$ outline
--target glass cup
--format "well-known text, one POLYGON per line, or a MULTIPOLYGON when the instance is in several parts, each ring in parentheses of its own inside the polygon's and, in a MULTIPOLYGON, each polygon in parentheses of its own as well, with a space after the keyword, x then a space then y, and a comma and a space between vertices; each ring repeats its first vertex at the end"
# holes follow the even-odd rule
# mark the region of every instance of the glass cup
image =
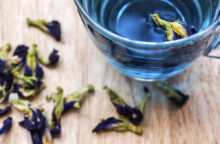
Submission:
MULTIPOLYGON (((110 1, 108 0, 75 0, 78 10, 80 16, 84 24, 92 39, 95 44, 104 55, 107 60, 119 71, 123 74, 134 79, 143 81, 162 80, 169 78, 183 71, 187 68, 200 56, 208 55, 210 51, 217 47, 220 41, 220 17, 219 19, 220 0, 191 0, 201 5, 200 20, 200 25, 203 24, 203 27, 199 27, 199 32, 189 37, 182 39, 173 41, 161 42, 151 42, 132 40, 117 34, 107 29, 103 26, 97 22, 96 18, 91 15, 88 6, 100 5, 105 2, 110 1), (203 19, 202 15, 207 15, 205 14, 209 13, 209 21, 203 19)), ((182 6, 189 0, 182 0, 182 6)), ((175 0, 180 2, 181 0, 175 0)), ((193 19, 192 15, 190 18, 193 19)), ((111 0, 114 2, 116 0, 111 0)), ((128 1, 130 0, 123 0, 128 1)))

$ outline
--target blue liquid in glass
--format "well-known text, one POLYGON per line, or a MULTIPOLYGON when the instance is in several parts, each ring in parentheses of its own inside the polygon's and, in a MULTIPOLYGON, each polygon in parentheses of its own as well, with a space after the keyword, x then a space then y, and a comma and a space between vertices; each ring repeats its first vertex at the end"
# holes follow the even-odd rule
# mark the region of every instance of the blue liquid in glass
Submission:
POLYGON ((85 7, 92 18, 96 20, 97 22, 111 31, 117 34, 132 40, 144 41, 153 42, 158 42, 167 41, 166 34, 165 30, 155 25, 151 17, 152 13, 157 13, 164 19, 169 21, 173 21, 177 20, 182 22, 187 25, 195 27, 198 31, 207 27, 211 22, 213 16, 211 12, 212 8, 212 0, 150 0, 88 0, 90 1, 84 0, 85 7))
MULTIPOLYGON (((128 39, 140 41, 159 42, 167 41, 165 30, 155 25, 151 18, 152 13, 158 13, 164 20, 171 21, 179 20, 189 26, 193 26, 198 31, 205 29, 212 23, 213 23, 216 17, 215 12, 218 5, 218 0, 80 0, 84 9, 85 9, 92 19, 96 21, 100 25, 110 31, 128 39)), ((118 44, 101 34, 95 29, 88 24, 85 26, 89 29, 95 43, 104 54, 108 61, 117 69, 126 75, 140 80, 161 79, 167 78, 175 75, 182 71, 190 65, 196 57, 198 57, 206 47, 206 40, 197 43, 196 47, 188 45, 175 50, 170 49, 153 52, 153 50, 146 50, 131 49, 122 45, 118 44)))

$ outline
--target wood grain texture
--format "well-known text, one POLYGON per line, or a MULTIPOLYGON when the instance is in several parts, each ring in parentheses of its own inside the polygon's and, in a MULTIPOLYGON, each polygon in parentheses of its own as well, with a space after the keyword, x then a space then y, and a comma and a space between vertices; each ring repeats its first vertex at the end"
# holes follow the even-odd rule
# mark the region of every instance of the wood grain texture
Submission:
MULTIPOLYGON (((154 93, 152 98, 145 110, 145 118, 141 125, 145 128, 142 135, 138 136, 129 132, 121 133, 112 132, 100 134, 93 134, 91 131, 98 122, 100 118, 116 115, 115 110, 102 88, 103 84, 106 84, 117 91, 130 104, 135 105, 141 96, 143 96, 142 87, 143 83, 133 81, 121 75, 108 64, 89 38, 79 17, 75 6, 73 0, 0 0, 0 46, 10 41, 14 47, 20 44, 32 45, 32 43, 37 43, 41 54, 47 56, 54 47, 59 50, 61 57, 58 67, 54 69, 49 69, 45 68, 45 75, 44 80, 48 87, 37 97, 33 101, 33 105, 43 104, 48 114, 52 111, 52 104, 45 101, 45 96, 49 93, 55 90, 56 86, 63 86, 65 95, 66 94, 84 87, 89 83, 95 84, 96 89, 96 93, 86 98, 81 109, 77 111, 72 111, 65 115, 62 120, 62 137, 54 139, 54 144, 130 144, 220 144, 220 61, 203 57, 198 60, 187 70, 174 78, 169 80, 169 84, 174 86, 191 95, 190 99, 184 107, 179 109, 173 105, 160 93, 154 93), (28 17, 39 19, 58 20, 62 22, 63 40, 60 44, 45 34, 35 29, 27 27, 25 20, 28 17)), ((31 139, 29 133, 17 124, 23 119, 23 115, 14 109, 9 115, 14 118, 12 131, 6 135, 0 137, 0 144, 31 144, 31 139)), ((217 49, 213 54, 220 54, 220 50, 217 49)), ((0 118, 1 124, 4 118, 0 118)))

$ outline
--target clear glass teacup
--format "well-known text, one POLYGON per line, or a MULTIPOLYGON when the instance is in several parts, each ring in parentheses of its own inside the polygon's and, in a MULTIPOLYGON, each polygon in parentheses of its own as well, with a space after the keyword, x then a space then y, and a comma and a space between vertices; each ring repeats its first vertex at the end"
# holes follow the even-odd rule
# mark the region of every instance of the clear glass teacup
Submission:
MULTIPOLYGON (((162 1, 175 6, 189 25, 193 25, 199 32, 189 37, 174 41, 158 42, 150 42, 131 39, 115 32, 111 30, 105 25, 105 21, 111 20, 113 16, 109 14, 119 10, 118 15, 122 10, 126 9, 125 5, 132 5, 132 3, 139 2, 145 3, 147 7, 150 0, 75 0, 79 13, 83 22, 93 41, 103 54, 108 61, 118 70, 125 75, 138 80, 148 81, 153 80, 162 80, 173 76, 183 71, 187 68, 200 56, 208 55, 210 51, 217 47, 220 41, 220 19, 219 15, 220 11, 220 0, 156 0, 150 5, 151 9, 162 1)), ((160 7, 165 9, 167 7, 160 7)))

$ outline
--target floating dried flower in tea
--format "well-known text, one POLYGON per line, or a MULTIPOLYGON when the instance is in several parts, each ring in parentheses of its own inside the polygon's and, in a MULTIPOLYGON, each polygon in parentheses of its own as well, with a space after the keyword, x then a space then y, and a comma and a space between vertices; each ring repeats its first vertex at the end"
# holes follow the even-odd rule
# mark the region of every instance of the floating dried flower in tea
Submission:
POLYGON ((9 132, 12 126, 12 119, 13 118, 9 117, 8 118, 4 120, 3 125, 0 129, 0 136, 9 132))
POLYGON ((111 117, 107 119, 103 119, 93 130, 93 132, 107 131, 111 130, 109 131, 115 131, 119 132, 130 131, 137 134, 141 134, 142 132, 142 127, 140 126, 136 126, 130 122, 125 119, 121 118, 117 119, 113 117, 111 117))
POLYGON ((11 106, 8 106, 3 109, 0 109, 0 117, 5 115, 11 111, 11 106))
POLYGON ((168 41, 176 40, 178 39, 185 38, 196 33, 197 31, 193 28, 185 25, 177 21, 173 22, 169 22, 162 19, 161 20, 160 16, 156 13, 152 15, 152 18, 157 25, 160 26, 161 26, 166 29, 167 37, 168 41))
POLYGON ((179 106, 181 106, 185 104, 189 98, 189 96, 185 94, 178 90, 174 89, 170 87, 164 83, 160 81, 154 81, 153 83, 163 91, 168 97, 168 98, 179 106))
POLYGON ((62 40, 61 39, 61 27, 59 22, 57 21, 48 22, 44 20, 33 20, 29 18, 27 18, 27 22, 29 26, 37 27, 38 28, 44 32, 45 32, 53 37, 58 41, 62 40))

